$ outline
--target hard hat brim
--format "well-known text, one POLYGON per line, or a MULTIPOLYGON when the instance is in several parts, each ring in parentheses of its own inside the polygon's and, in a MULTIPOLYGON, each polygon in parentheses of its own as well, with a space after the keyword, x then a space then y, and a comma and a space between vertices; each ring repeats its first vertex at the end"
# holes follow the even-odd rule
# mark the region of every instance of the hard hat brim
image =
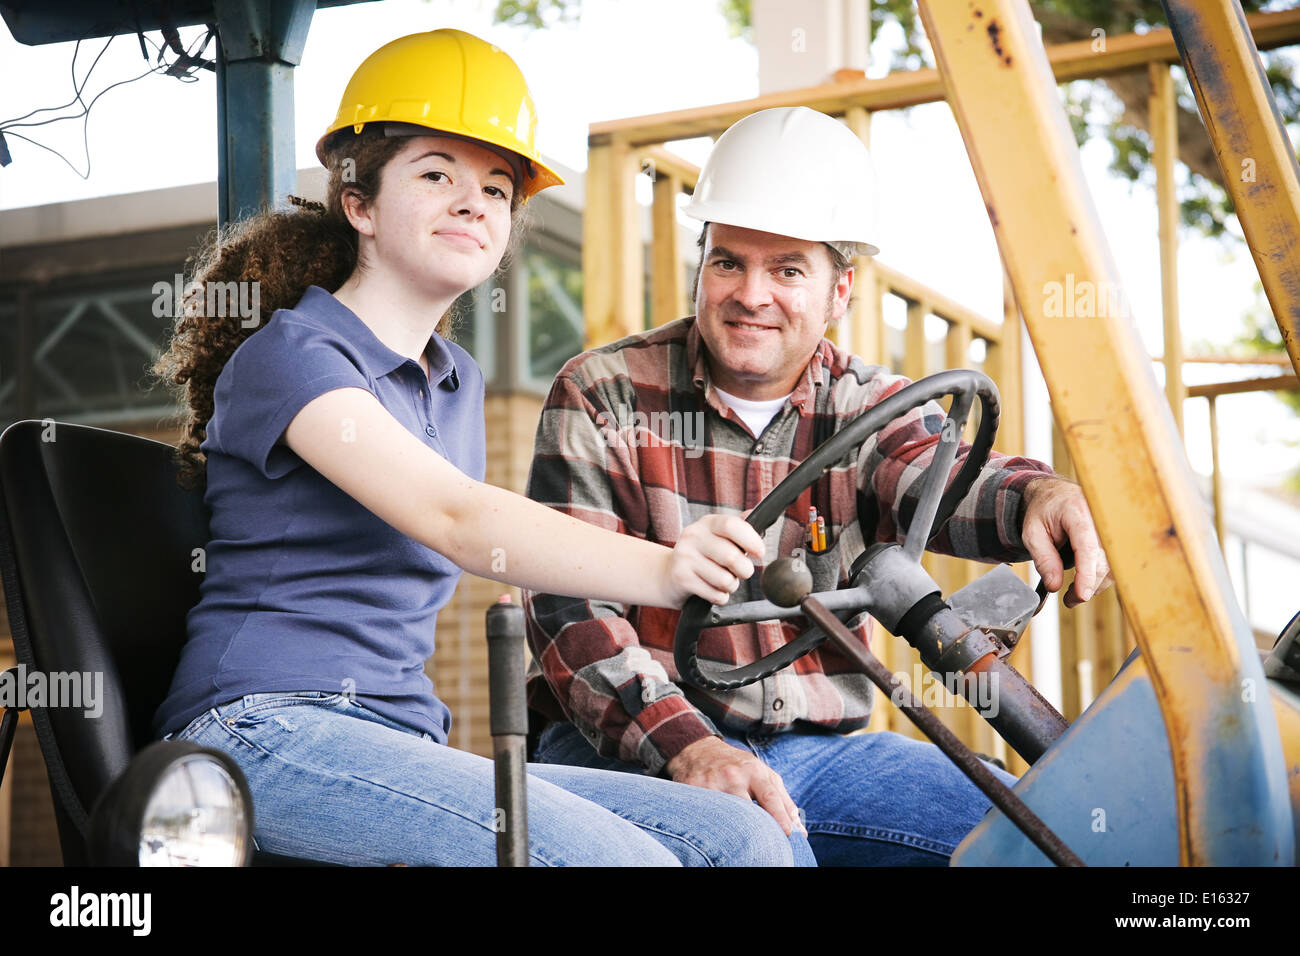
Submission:
MULTIPOLYGON (((400 135, 404 136, 427 135, 435 136, 442 135, 478 143, 500 154, 508 154, 513 166, 517 164, 520 170, 519 187, 526 199, 548 187, 565 184, 565 180, 543 161, 524 155, 504 144, 495 142, 482 136, 475 136, 465 131, 436 127, 427 127, 405 122, 376 121, 375 125, 383 126, 385 135, 400 135)), ((354 127, 344 126, 331 129, 321 136, 316 145, 316 156, 323 166, 328 167, 327 155, 332 146, 332 140, 342 140, 354 127)), ((352 135, 360 135, 360 130, 356 130, 352 135)))

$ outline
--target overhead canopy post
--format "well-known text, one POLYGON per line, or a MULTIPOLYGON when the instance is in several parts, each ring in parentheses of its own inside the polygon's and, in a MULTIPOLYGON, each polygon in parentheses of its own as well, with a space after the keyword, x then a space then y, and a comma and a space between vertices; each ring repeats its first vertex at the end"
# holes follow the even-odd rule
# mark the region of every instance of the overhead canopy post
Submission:
POLYGON ((218 220, 221 227, 264 208, 284 205, 297 186, 294 133, 293 69, 300 61, 316 4, 314 0, 213 0, 219 45, 217 81, 219 152, 218 183, 219 204, 218 220))

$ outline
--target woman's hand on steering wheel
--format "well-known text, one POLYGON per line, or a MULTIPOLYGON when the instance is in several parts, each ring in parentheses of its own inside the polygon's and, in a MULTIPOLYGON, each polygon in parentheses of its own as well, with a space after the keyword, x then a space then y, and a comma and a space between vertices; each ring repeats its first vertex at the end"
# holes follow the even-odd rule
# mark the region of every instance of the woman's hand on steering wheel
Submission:
POLYGON ((685 527, 670 555, 667 575, 669 599, 665 606, 678 607, 693 595, 716 605, 726 604, 742 580, 748 580, 755 572, 755 563, 764 560, 764 543, 755 528, 744 519, 734 515, 715 514, 706 516, 685 527))

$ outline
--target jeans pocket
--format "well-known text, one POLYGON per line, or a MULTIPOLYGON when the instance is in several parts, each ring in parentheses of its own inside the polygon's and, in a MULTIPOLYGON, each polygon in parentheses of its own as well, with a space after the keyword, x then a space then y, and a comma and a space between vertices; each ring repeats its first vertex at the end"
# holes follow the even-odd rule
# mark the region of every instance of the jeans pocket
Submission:
POLYGON ((531 760, 537 763, 572 763, 574 747, 574 737, 586 742, 571 722, 551 722, 539 736, 536 748, 531 760))
MULTIPOLYGON (((250 727, 263 722, 273 716, 296 707, 307 706, 333 707, 350 701, 349 695, 341 692, 307 691, 250 694, 233 702, 221 711, 220 717, 230 727, 250 727)), ((279 723, 287 729, 292 729, 284 719, 279 723)))

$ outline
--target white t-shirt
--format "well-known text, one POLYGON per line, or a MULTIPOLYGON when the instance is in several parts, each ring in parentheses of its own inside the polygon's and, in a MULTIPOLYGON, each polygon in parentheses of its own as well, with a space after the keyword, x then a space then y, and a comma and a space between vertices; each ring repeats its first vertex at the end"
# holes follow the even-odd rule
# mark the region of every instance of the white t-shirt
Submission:
POLYGON ((775 399, 756 401, 747 400, 733 395, 722 390, 715 385, 715 390, 721 402, 736 413, 756 437, 760 435, 770 422, 778 413, 789 398, 789 394, 775 399))

